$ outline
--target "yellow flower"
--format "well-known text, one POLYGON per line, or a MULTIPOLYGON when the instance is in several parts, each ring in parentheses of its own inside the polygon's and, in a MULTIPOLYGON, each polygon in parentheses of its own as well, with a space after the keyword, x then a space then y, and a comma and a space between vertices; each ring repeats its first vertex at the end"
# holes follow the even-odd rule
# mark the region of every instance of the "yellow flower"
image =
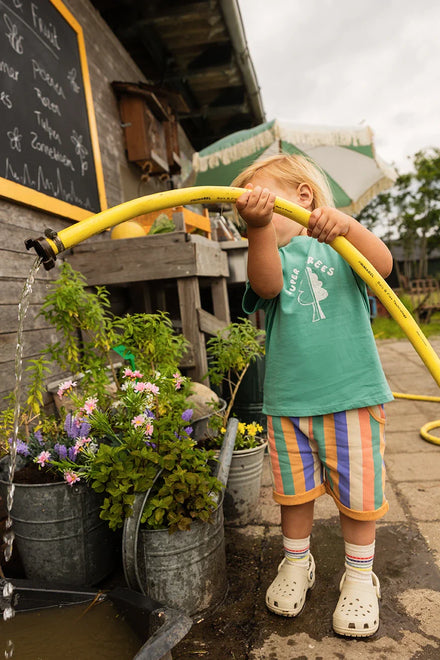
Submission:
POLYGON ((238 426, 238 433, 243 434, 247 433, 246 432, 246 424, 244 423, 239 423, 238 426))
POLYGON ((257 430, 256 425, 253 423, 247 425, 247 432, 249 436, 254 437, 256 436, 257 430))

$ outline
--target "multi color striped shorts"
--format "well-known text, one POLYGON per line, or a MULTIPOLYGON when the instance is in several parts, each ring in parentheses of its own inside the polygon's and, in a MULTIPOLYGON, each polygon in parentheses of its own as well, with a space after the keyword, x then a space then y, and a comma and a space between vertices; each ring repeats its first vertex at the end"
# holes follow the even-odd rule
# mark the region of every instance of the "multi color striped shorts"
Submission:
POLYGON ((291 505, 306 503, 327 492, 333 497, 339 510, 351 518, 359 520, 375 520, 381 518, 389 508, 384 492, 385 478, 384 456, 385 440, 384 436, 385 414, 382 404, 370 407, 311 417, 278 417, 268 416, 268 435, 274 499, 280 504, 291 505))

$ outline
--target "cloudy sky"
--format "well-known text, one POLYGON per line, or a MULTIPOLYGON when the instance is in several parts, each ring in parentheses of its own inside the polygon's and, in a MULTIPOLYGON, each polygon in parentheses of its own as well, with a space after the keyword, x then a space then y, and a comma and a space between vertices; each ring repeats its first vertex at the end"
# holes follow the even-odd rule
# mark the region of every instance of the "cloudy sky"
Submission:
POLYGON ((395 165, 401 173, 411 169, 410 157, 418 150, 432 146, 440 147, 440 0, 292 0, 238 0, 251 56, 257 75, 267 119, 279 118, 308 124, 355 125, 363 122, 371 126, 374 132, 377 152, 384 160, 395 165))

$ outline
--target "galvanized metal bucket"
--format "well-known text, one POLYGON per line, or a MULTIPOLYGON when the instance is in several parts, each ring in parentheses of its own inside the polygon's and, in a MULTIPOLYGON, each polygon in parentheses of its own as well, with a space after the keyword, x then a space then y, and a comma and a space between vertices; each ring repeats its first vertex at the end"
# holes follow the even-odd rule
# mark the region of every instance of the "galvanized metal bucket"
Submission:
POLYGON ((235 526, 247 525, 255 516, 256 509, 259 500, 264 457, 267 441, 255 448, 238 450, 233 452, 226 491, 224 499, 224 514, 226 523, 235 526))
MULTIPOLYGON (((87 586, 96 584, 114 569, 120 537, 111 532, 106 522, 98 518, 103 498, 85 484, 79 483, 71 487, 64 482, 30 485, 16 483, 11 514, 16 544, 26 576, 29 579, 54 585, 75 586, 87 586)), ((1 486, 4 493, 8 484, 2 480, 1 486)))
MULTIPOLYGON (((219 501, 210 524, 195 520, 190 530, 180 531, 170 534, 168 530, 148 530, 140 529, 140 520, 149 492, 137 496, 133 509, 133 516, 126 520, 124 526, 122 552, 124 571, 128 586, 166 605, 180 610, 191 616, 209 611, 222 601, 227 591, 226 560, 224 538, 222 497, 219 501)), ((237 428, 237 420, 230 420, 219 458, 217 476, 226 486, 237 428)))

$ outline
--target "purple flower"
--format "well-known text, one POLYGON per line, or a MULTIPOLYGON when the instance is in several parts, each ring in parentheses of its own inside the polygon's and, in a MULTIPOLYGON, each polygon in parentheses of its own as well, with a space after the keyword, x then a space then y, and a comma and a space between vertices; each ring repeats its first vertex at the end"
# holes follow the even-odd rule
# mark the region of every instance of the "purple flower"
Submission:
POLYGON ((44 440, 42 434, 40 430, 38 430, 34 432, 34 437, 36 438, 40 445, 42 445, 44 444, 44 440))
POLYGON ((76 459, 77 451, 75 447, 70 447, 68 450, 68 457, 72 462, 76 462, 76 459))
POLYGON ((67 454, 68 452, 66 446, 63 444, 56 443, 54 446, 54 451, 58 453, 58 455, 61 460, 65 460, 67 458, 67 454))
POLYGON ((78 436, 78 423, 75 418, 71 413, 68 413, 66 417, 64 425, 64 429, 66 432, 69 438, 74 439, 78 436))
POLYGON ((148 408, 145 408, 145 412, 144 413, 149 419, 154 420, 156 419, 154 412, 148 408))
POLYGON ((145 441, 145 445, 154 448, 152 449, 156 449, 157 448, 157 444, 149 441, 145 441))
POLYGON ((76 439, 81 437, 85 437, 90 433, 91 425, 87 422, 81 422, 76 419, 71 413, 68 413, 65 420, 64 428, 69 438, 76 439))
POLYGON ((193 431, 193 428, 190 426, 188 426, 184 428, 184 431, 189 435, 191 435, 193 431))
MULTIPOLYGON (((16 449, 17 453, 22 455, 23 456, 29 456, 29 449, 27 443, 19 439, 17 439, 16 445, 16 449)), ((12 438, 10 438, 10 443, 12 443, 12 438)))
POLYGON ((182 414, 181 416, 182 418, 185 422, 189 422, 191 419, 193 414, 193 410, 191 409, 186 409, 182 414))
POLYGON ((78 437, 83 438, 88 436, 91 429, 91 425, 87 422, 83 422, 79 424, 79 428, 78 437))

